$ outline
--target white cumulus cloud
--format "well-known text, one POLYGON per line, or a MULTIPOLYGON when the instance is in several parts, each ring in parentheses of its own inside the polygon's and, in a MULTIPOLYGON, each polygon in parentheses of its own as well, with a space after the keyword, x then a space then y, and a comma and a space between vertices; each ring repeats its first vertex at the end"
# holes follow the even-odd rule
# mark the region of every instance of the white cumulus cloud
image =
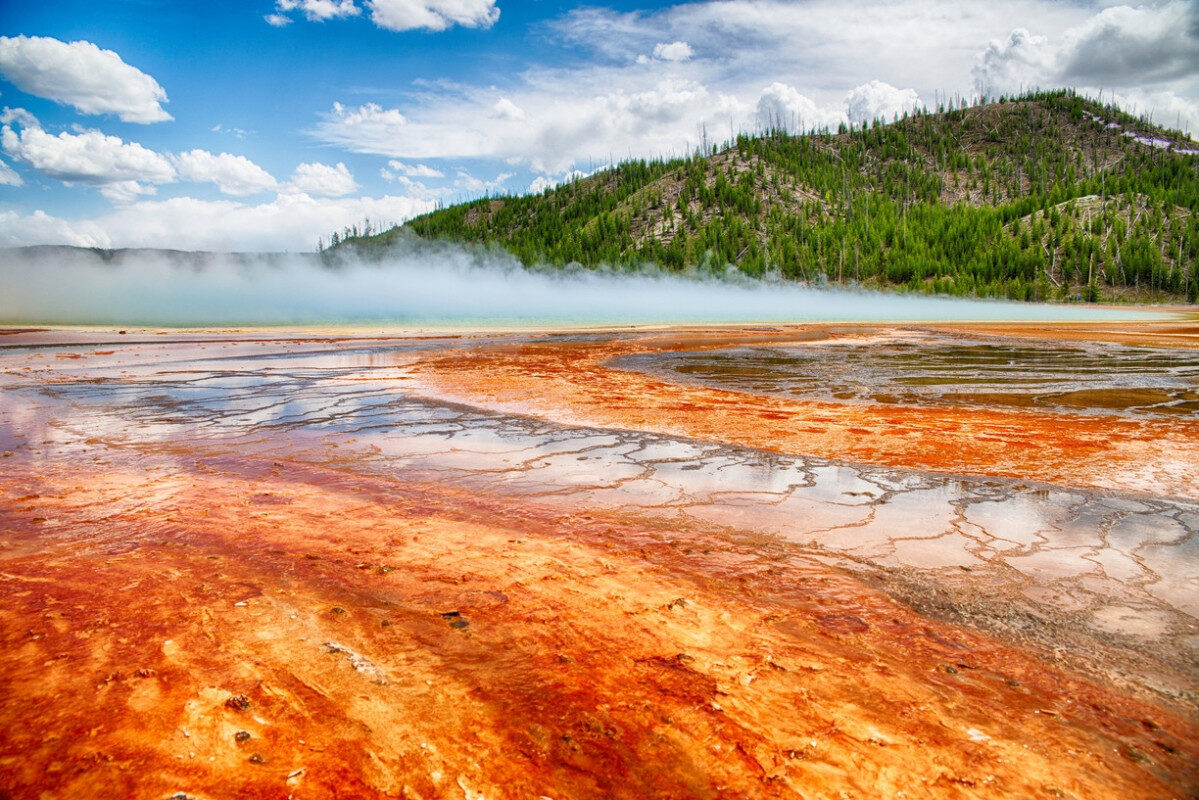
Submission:
POLYGON ((352 175, 344 163, 339 162, 334 166, 318 163, 300 163, 292 174, 291 187, 296 190, 311 195, 337 197, 347 195, 359 188, 352 175))
POLYGON ((170 183, 176 179, 175 169, 166 157, 137 143, 126 143, 118 137, 106 135, 97 130, 86 130, 77 134, 62 132, 57 135, 46 133, 28 114, 17 111, 6 111, 3 119, 5 123, 0 131, 0 143, 7 154, 13 158, 28 164, 47 176, 67 182, 100 185, 133 181, 153 184, 170 183), (13 128, 13 123, 22 125, 19 130, 13 128))
POLYGON ((596 57, 551 63, 548 59, 513 74, 492 76, 477 83, 433 86, 394 105, 335 106, 314 125, 313 136, 328 144, 405 161, 432 159, 501 160, 548 176, 614 159, 686 155, 704 140, 715 144, 781 120, 789 127, 833 127, 849 118, 891 117, 942 90, 969 94, 971 66, 996 31, 1009 31, 1021 21, 1034 20, 1059 33, 1092 17, 1095 11, 1043 0, 1015 0, 1011 3, 965 4, 951 0, 889 0, 885 3, 847 4, 833 0, 701 0, 648 11, 619 12, 591 5, 574 10, 545 26, 564 46, 596 57))
MULTIPOLYGON (((317 21, 355 16, 361 14, 361 9, 357 7, 353 0, 277 0, 276 6, 277 12, 301 11, 308 20, 317 21)), ((276 26, 287 25, 292 19, 280 13, 270 15, 266 18, 269 23, 276 26)))
POLYGON ((56 135, 46 132, 32 115, 21 109, 6 109, 0 117, 0 145, 9 156, 31 166, 43 174, 69 184, 78 183, 98 186, 105 197, 114 202, 127 203, 156 192, 155 185, 184 181, 214 183, 223 194, 242 196, 278 189, 277 180, 247 157, 225 153, 216 154, 200 149, 167 155, 95 130, 83 130, 77 133, 62 132, 56 135))
POLYGON ((548 189, 554 188, 558 185, 558 181, 552 179, 546 176, 536 176, 526 189, 526 194, 537 195, 542 193, 548 189))
POLYGON ((515 175, 510 172, 501 173, 490 181, 484 181, 464 171, 458 171, 454 184, 455 188, 471 193, 502 193, 506 190, 505 182, 515 175))
POLYGON ((58 244, 82 247, 108 247, 111 241, 102 229, 92 221, 73 222, 46 214, 43 210, 36 210, 31 214, 23 215, 15 211, 0 211, 0 246, 9 247, 43 244, 58 244))
POLYGON ((1139 93, 1186 91, 1194 102, 1194 93, 1199 87, 1199 5, 1176 0, 1159 4, 1110 6, 1056 35, 1034 34, 1024 27, 1015 28, 1005 40, 993 40, 978 57, 972 72, 976 91, 986 95, 1013 94, 1027 88, 1068 86, 1096 91, 1099 86, 1139 93))
POLYGON ((383 168, 380 175, 386 180, 396 182, 403 188, 407 196, 420 199, 430 199, 444 197, 452 193, 453 189, 449 187, 430 187, 423 182, 404 175, 397 175, 383 168))
POLYGON ((212 182, 222 193, 233 196, 245 196, 265 191, 277 189, 277 182, 270 174, 246 157, 224 153, 217 155, 204 150, 197 149, 177 154, 173 159, 179 178, 183 180, 198 182, 212 182))
POLYGON ((102 185, 99 190, 105 198, 116 204, 125 204, 130 203, 144 196, 154 195, 157 191, 156 187, 140 183, 136 181, 119 181, 102 185))
MULTIPOLYGON (((495 0, 365 0, 364 7, 369 10, 371 21, 380 28, 394 31, 421 30, 442 31, 456 25, 471 28, 489 28, 498 20, 500 13, 495 0)), ((300 11, 307 20, 317 21, 358 16, 363 10, 352 0, 277 0, 274 13, 264 16, 271 26, 282 27, 293 21, 287 12, 300 11)))
POLYGON ((423 29, 441 31, 455 25, 471 28, 489 28, 498 20, 500 13, 495 0, 368 0, 367 4, 371 11, 371 18, 379 27, 396 31, 423 29))
POLYGON ((413 178, 441 178, 445 177, 444 173, 424 164, 409 164, 395 160, 388 160, 388 167, 398 174, 413 178))
POLYGON ((958 0, 894 0, 848 3, 843 0, 701 0, 687 3, 678 2, 652 11, 619 12, 594 4, 575 9, 548 25, 565 43, 600 54, 602 62, 633 64, 638 55, 650 54, 658 43, 685 42, 701 57, 680 64, 693 79, 726 92, 743 93, 777 81, 793 85, 822 105, 840 99, 847 89, 876 78, 929 95, 935 90, 961 91, 970 85, 969 71, 977 55, 995 35, 1035 21, 1045 32, 1061 31, 1093 15, 1091 4, 1080 1, 1016 0, 999 3, 965 2, 958 0))
POLYGON ((512 164, 525 164, 537 172, 554 173, 601 159, 608 161, 618 154, 683 155, 699 145, 707 128, 710 142, 716 141, 718 127, 728 137, 730 119, 743 120, 746 110, 736 97, 687 79, 671 79, 651 84, 639 91, 590 91, 593 87, 569 87, 556 93, 540 88, 509 98, 524 113, 524 118, 496 116, 494 93, 481 89, 411 112, 411 116, 370 103, 353 110, 337 104, 312 133, 319 139, 355 151, 401 159, 452 158, 501 158, 512 164))
POLYGON ((763 89, 758 98, 755 109, 755 121, 759 129, 780 128, 794 132, 798 132, 830 128, 835 129, 844 118, 840 110, 819 106, 815 101, 798 91, 795 87, 776 81, 763 89))
POLYGON ((524 110, 507 98, 502 98, 492 107, 494 115, 502 119, 509 120, 524 120, 527 116, 524 110))
POLYGON ((536 176, 526 190, 526 194, 540 194, 546 190, 584 178, 610 167, 612 165, 604 165, 589 172, 584 172, 580 170, 569 170, 557 178, 546 176, 536 176))
POLYGON ((653 57, 660 60, 665 61, 680 62, 689 60, 693 55, 693 49, 686 41, 676 41, 671 43, 660 43, 656 44, 653 50, 653 57))
POLYGON ((84 114, 116 114, 125 122, 150 123, 173 119, 160 105, 167 101, 166 91, 151 76, 124 62, 118 54, 87 41, 64 42, 53 38, 23 36, 0 36, 0 74, 24 92, 72 106, 84 114))
POLYGON ((1050 44, 1047 37, 1034 35, 1024 28, 1017 28, 1003 41, 992 41, 979 57, 979 61, 972 71, 977 92, 983 96, 996 97, 1002 94, 1017 93, 1037 86, 1044 82, 1055 83, 1058 72, 1058 53, 1050 44))
POLYGON ((879 80, 873 80, 851 90, 846 96, 843 102, 846 115, 851 122, 858 124, 879 119, 887 121, 919 106, 919 97, 913 89, 900 89, 879 80))
POLYGON ((340 145, 354 151, 390 155, 410 155, 395 150, 391 143, 402 140, 409 125, 408 119, 396 109, 386 109, 375 103, 368 103, 356 108, 349 108, 335 101, 331 110, 318 125, 315 132, 318 137, 328 143, 340 145))
POLYGON ((24 185, 24 181, 16 171, 8 164, 0 160, 0 185, 4 185, 18 187, 24 185))
POLYGON ((1067 31, 1063 38, 1061 68, 1063 77, 1075 83, 1095 85, 1143 86, 1149 83, 1199 76, 1199 4, 1175 1, 1161 5, 1115 6, 1104 9, 1082 25, 1067 31))
POLYGON ((1112 58, 1154 80, 1143 85, 1106 86, 1173 110, 1169 123, 1199 97, 1199 68, 1191 54, 1199 30, 1192 4, 1166 0, 1131 9, 1045 0, 1014 0, 1010 3, 961 3, 954 0, 911 0, 850 4, 833 0, 702 0, 649 11, 619 12, 592 5, 576 9, 545 26, 565 45, 596 57, 560 64, 543 63, 477 84, 434 86, 393 107, 335 105, 310 132, 327 144, 404 161, 431 159, 501 160, 549 176, 602 161, 687 154, 705 138, 716 145, 740 133, 778 124, 803 130, 892 118, 931 102, 937 94, 971 97, 978 69, 994 83, 1048 86, 1085 62, 1094 42, 1123 43, 1112 58), (1159 45, 1164 59, 1151 69, 1146 58, 1150 38, 1159 45), (1018 31, 989 46, 997 33, 1018 31))

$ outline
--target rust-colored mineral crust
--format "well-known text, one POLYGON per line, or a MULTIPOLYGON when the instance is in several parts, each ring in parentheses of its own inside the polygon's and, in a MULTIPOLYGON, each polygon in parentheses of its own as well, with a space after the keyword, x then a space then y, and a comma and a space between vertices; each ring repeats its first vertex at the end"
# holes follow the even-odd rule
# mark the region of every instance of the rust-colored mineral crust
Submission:
MULTIPOLYGON (((1088 487, 1129 489, 1199 498, 1199 420, 1130 420, 1101 416, 1067 416, 1024 409, 932 408, 854 403, 815 402, 669 384, 646 374, 605 368, 605 361, 630 353, 788 342, 786 328, 774 332, 670 333, 641 338, 611 338, 580 342, 524 342, 451 352, 417 365, 417 373, 440 393, 498 409, 534 414, 567 423, 635 428, 847 461, 956 473, 992 475, 1088 487)), ((1108 325, 1016 325, 942 326, 952 330, 973 330, 1049 339, 1086 340, 1199 348, 1199 325, 1174 324, 1127 324, 1119 331, 1108 325)), ((838 325, 831 336, 854 337, 854 328, 838 325)), ((792 338, 815 328, 796 329, 792 338)))
POLYGON ((599 334, 584 342, 515 335, 439 339, 172 335, 123 344, 58 332, 61 347, 0 350, 0 798, 879 798, 1186 798, 1199 794, 1199 723, 1193 706, 1196 585, 1159 555, 1193 565, 1197 422, 813 402, 685 386, 604 365, 630 351, 795 340, 798 330, 599 334), (921 614, 885 576, 915 581, 924 569, 930 593, 942 585, 985 608, 1012 593, 1053 611, 1035 623, 1065 641, 1116 647, 1152 622, 1160 626, 1163 683, 1095 669, 1083 674, 1017 635, 957 622, 940 607, 921 614), (1040 509, 1067 541, 1051 560, 1051 534, 1004 550, 1006 506, 1040 509), (1126 619, 1096 599, 1084 612, 1051 594, 1091 589, 1136 618, 1114 638, 1071 639, 1075 631, 1126 619), (921 497, 949 496, 947 530, 921 550, 922 534, 921 497), (1054 490, 969 478, 963 488, 911 468, 1052 481, 1054 490), (728 447, 732 444, 882 466, 859 469, 728 447), (1107 569, 1067 580, 1056 573, 1085 556, 1107 569), (875 546, 892 549, 853 550, 873 519, 887 520, 875 546), (1105 538, 1075 554, 1089 518, 1105 538), (1124 551, 1156 580, 1120 570, 1124 551))

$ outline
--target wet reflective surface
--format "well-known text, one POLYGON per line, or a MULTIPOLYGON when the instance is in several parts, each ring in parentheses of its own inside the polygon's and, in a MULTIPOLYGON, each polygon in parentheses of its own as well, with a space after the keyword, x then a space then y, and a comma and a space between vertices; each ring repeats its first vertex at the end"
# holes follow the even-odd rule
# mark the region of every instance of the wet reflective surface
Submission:
POLYGON ((1199 416, 1199 352, 1093 343, 1010 342, 998 339, 906 332, 900 335, 874 335, 843 341, 794 344, 784 347, 742 347, 728 350, 636 355, 619 360, 615 366, 650 371, 668 378, 731 390, 825 400, 855 400, 889 404, 1021 407, 1090 413, 1190 417, 1199 416))
MULTIPOLYGON (((0 484, 3 694, 19 700, 0 711, 0 777, 20 797, 120 787, 121 796, 233 796, 526 797, 909 796, 1184 797, 1195 791, 1199 642, 1199 503, 1176 492, 1109 489, 1097 460, 1080 479, 1050 482, 894 466, 881 449, 870 464, 806 453, 762 428, 764 449, 697 433, 683 403, 702 399, 597 366, 636 349, 679 364, 676 334, 511 335, 421 338, 181 337, 177 340, 24 341, 0 350, 0 484), (571 387, 589 387, 597 405, 562 402, 571 387), (673 403, 672 431, 657 423, 652 402, 673 403), (490 379, 502 379, 519 397, 495 395, 490 379), (596 424, 603 408, 625 424, 596 424)), ((727 430, 762 411, 730 393, 727 430)), ((826 331, 741 334, 785 343, 825 338, 826 331)), ((730 334, 683 336, 728 358, 730 334)))

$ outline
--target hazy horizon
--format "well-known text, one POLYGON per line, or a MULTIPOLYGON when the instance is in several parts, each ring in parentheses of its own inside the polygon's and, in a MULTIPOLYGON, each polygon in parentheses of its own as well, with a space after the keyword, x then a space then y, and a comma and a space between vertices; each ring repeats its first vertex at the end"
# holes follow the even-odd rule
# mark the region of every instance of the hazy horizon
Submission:
POLYGON ((0 265, 0 283, 8 288, 0 298, 0 324, 131 325, 174 327, 304 325, 466 325, 499 326, 904 321, 1019 321, 1145 319, 1160 315, 1135 309, 971 299, 815 287, 791 282, 752 279, 732 269, 716 275, 699 273, 673 274, 650 268, 639 270, 525 269, 515 257, 478 247, 408 242, 377 261, 342 255, 331 267, 312 254, 184 254, 182 258, 155 251, 129 251, 119 259, 107 260, 88 250, 63 251, 53 257, 26 250, 27 257, 6 258, 0 265))

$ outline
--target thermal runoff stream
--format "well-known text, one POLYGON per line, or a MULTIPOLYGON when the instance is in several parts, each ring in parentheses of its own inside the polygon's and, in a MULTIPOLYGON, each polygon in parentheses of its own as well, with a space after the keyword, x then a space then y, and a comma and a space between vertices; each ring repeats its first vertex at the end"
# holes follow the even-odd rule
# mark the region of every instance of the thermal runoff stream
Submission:
POLYGON ((0 339, 0 643, 0 783, 11 797, 196 798, 1191 797, 1199 790, 1199 420, 1199 326, 1162 317, 1156 322, 769 325, 557 332, 371 333, 8 328, 0 339))

